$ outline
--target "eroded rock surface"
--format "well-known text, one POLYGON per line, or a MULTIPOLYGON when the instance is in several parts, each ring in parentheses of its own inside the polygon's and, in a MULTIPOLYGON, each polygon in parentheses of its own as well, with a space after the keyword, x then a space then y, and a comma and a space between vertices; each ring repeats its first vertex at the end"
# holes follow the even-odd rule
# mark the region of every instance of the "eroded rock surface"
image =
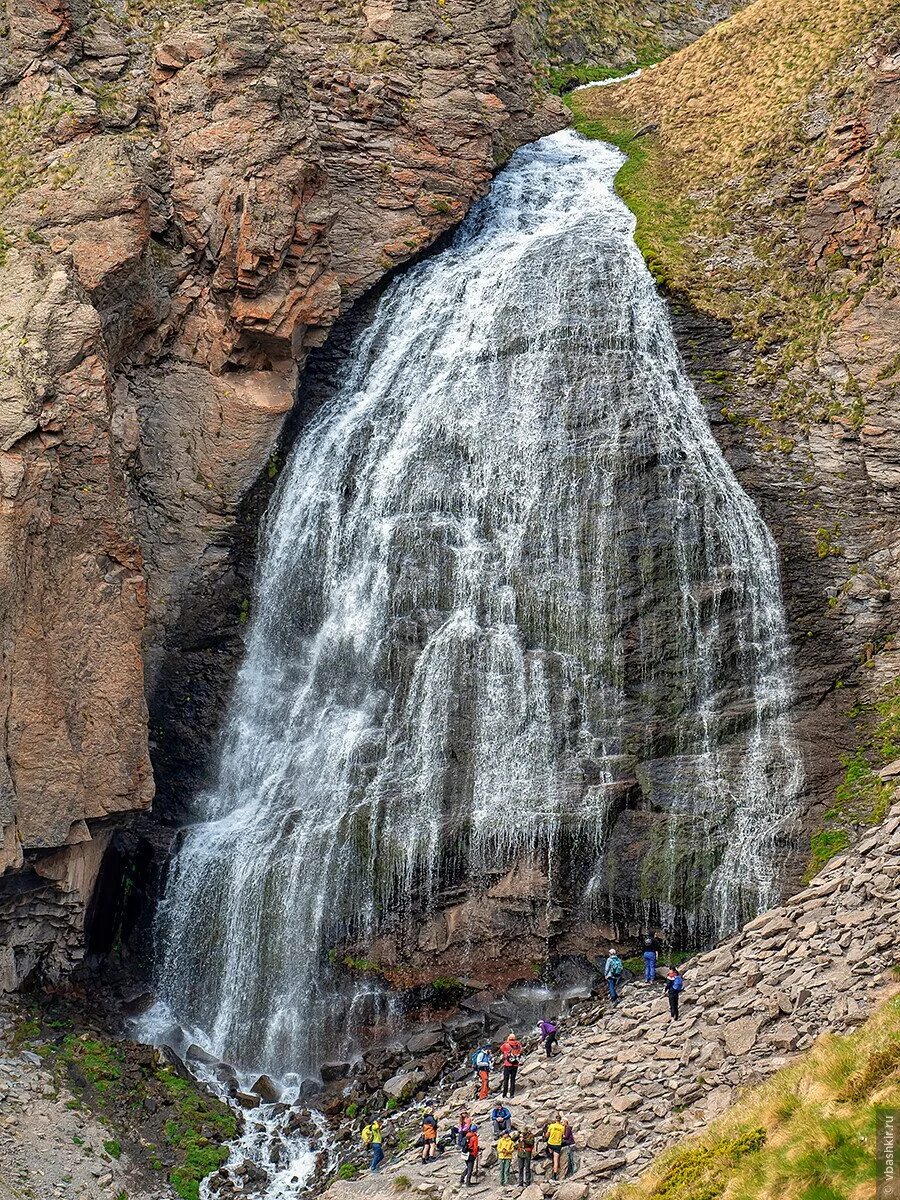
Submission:
POLYGON ((508 0, 325 6, 302 1, 267 11, 248 3, 96 15, 76 4, 11 4, 0 38, 0 225, 0 333, 2 466, 3 752, 0 756, 0 803, 4 986, 15 984, 38 964, 53 977, 73 963, 99 856, 80 847, 107 834, 104 819, 147 806, 153 796, 143 679, 153 694, 185 601, 215 590, 227 568, 237 506, 267 463, 295 394, 296 369, 340 314, 393 267, 421 251, 457 222, 514 147, 564 123, 557 101, 539 98, 533 83, 531 35, 508 0), (72 859, 65 869, 50 866, 47 853, 72 859))

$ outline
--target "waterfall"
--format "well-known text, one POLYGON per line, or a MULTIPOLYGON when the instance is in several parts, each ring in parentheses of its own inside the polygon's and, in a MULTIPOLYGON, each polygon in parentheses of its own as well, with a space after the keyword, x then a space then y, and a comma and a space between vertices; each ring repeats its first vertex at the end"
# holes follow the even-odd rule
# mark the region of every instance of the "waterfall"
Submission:
POLYGON ((725 933, 777 897, 782 839, 800 787, 799 759, 791 734, 789 653, 775 548, 766 527, 724 460, 680 360, 666 311, 632 238, 634 219, 612 190, 620 152, 567 130, 519 151, 446 248, 393 281, 290 455, 265 522, 245 658, 227 717, 217 771, 173 862, 158 920, 160 992, 180 1018, 206 1031, 210 1045, 233 1062, 302 1075, 315 1069, 372 1010, 377 989, 347 989, 328 959, 333 947, 370 942, 384 927, 408 928, 446 887, 477 887, 517 863, 538 863, 569 902, 601 913, 612 886, 603 848, 619 813, 617 784, 636 777, 653 829, 643 856, 647 893, 705 934, 725 933))

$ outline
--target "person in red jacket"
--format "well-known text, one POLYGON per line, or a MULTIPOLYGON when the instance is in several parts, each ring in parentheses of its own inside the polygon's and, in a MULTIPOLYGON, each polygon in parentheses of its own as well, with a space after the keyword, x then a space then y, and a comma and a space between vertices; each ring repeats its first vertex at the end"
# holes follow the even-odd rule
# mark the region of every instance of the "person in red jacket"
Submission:
POLYGON ((472 1186, 473 1182, 472 1178, 473 1170, 477 1173, 477 1168, 479 1149, 478 1128, 477 1124, 471 1124, 466 1136, 466 1152, 464 1169, 460 1181, 460 1185, 472 1186))
POLYGON ((515 1032, 510 1032, 508 1038, 501 1046, 503 1069, 503 1083, 502 1094, 504 1098, 515 1098, 516 1075, 523 1053, 522 1043, 516 1037, 515 1032))

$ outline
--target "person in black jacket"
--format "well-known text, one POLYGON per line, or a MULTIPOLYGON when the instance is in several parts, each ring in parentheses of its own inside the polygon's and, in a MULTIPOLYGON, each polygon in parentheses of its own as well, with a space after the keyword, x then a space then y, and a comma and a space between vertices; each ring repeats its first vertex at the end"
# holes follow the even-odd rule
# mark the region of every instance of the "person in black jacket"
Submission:
POLYGON ((665 984, 665 992, 668 996, 670 1015, 671 1020, 677 1020, 679 1016, 679 998, 683 988, 683 979, 680 973, 676 967, 670 967, 668 973, 665 984))

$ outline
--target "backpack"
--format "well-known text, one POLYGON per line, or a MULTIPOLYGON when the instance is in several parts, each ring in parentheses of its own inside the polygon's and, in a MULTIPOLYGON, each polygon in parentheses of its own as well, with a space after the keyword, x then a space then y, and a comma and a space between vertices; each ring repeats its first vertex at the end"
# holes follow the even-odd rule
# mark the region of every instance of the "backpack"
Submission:
POLYGON ((673 992, 680 993, 683 989, 683 978, 679 975, 677 975, 671 982, 671 989, 673 992))
POLYGON ((473 1066, 476 1070, 481 1069, 489 1069, 491 1064, 491 1056, 488 1048, 484 1047, 473 1053, 471 1061, 473 1066))
POLYGON ((521 1044, 517 1043, 514 1045, 507 1043, 509 1047, 506 1057, 509 1064, 514 1065, 520 1063, 522 1052, 521 1044))
POLYGON ((617 978, 621 976, 623 972, 623 966, 622 961, 619 956, 611 956, 609 962, 609 967, 610 973, 613 978, 617 978))
POLYGON ((468 1141, 469 1131, 467 1129, 458 1131, 457 1140, 457 1147, 461 1152, 466 1153, 468 1149, 468 1141))

